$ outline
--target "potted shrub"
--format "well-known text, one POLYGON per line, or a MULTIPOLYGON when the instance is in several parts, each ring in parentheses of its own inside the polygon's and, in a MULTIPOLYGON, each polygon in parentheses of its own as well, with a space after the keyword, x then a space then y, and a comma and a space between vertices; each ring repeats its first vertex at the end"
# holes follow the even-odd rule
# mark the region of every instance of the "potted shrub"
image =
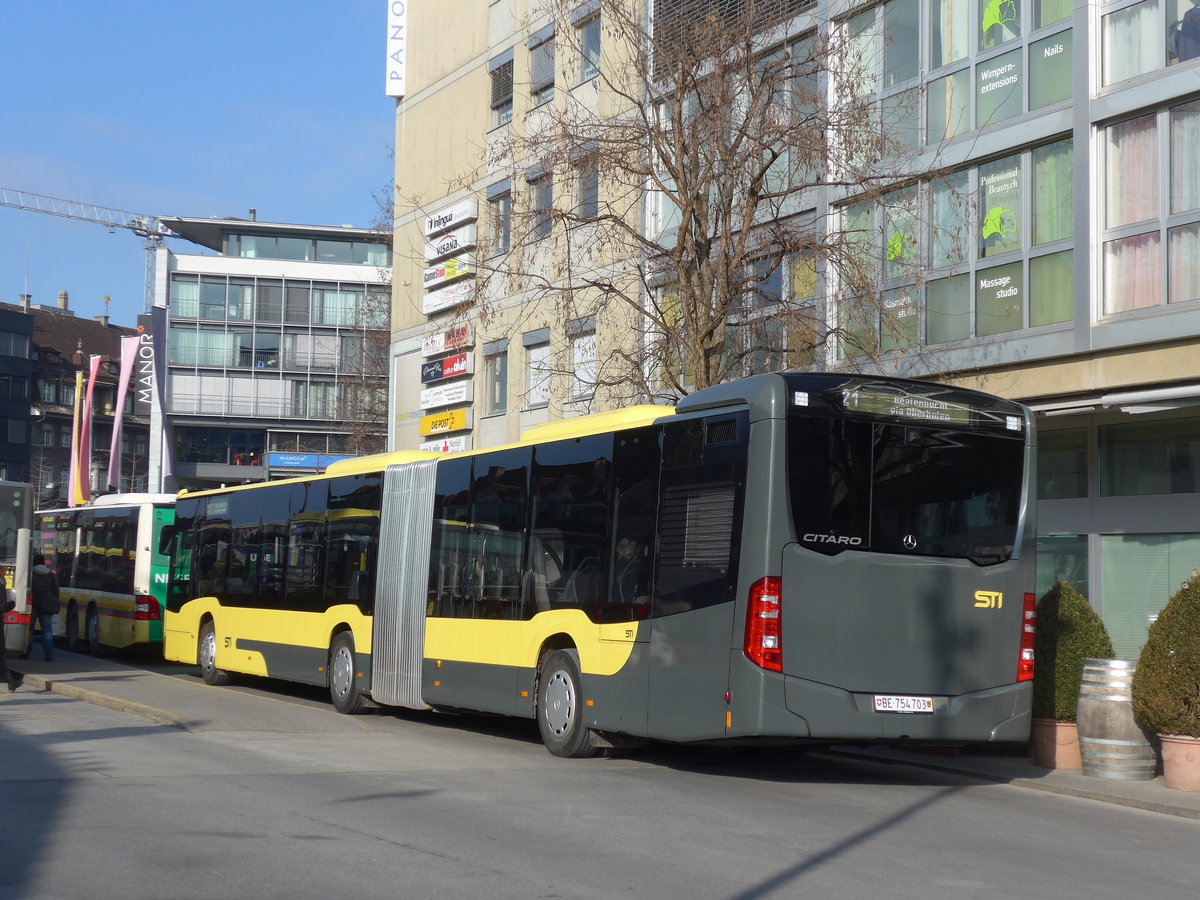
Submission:
POLYGON ((1077 706, 1085 659, 1112 657, 1113 647, 1103 622, 1084 597, 1067 582, 1059 581, 1037 603, 1035 650, 1035 671, 1032 702, 1033 710, 1032 744, 1035 764, 1050 768, 1082 769, 1076 726, 1077 706))
POLYGON ((1200 575, 1196 572, 1169 601, 1149 629, 1148 638, 1141 652, 1132 685, 1132 703, 1135 716, 1148 729, 1158 733, 1161 743, 1164 779, 1168 787, 1185 790, 1200 791, 1200 575))

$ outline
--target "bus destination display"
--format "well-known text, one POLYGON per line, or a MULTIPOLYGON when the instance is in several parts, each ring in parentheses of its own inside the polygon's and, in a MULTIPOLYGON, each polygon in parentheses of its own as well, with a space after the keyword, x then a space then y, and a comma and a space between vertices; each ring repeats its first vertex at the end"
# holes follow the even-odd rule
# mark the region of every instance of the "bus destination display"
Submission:
POLYGON ((843 392, 843 401, 845 410, 910 419, 967 425, 971 424, 971 410, 968 405, 940 400, 930 397, 877 389, 861 388, 843 392))

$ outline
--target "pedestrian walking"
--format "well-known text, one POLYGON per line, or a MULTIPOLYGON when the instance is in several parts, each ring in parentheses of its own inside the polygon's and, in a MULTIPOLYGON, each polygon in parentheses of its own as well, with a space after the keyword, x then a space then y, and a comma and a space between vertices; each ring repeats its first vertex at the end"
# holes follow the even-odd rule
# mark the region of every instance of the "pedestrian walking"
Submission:
POLYGON ((56 574, 46 564, 45 557, 39 554, 33 558, 34 565, 31 577, 31 616, 29 632, 24 658, 28 658, 33 647, 34 626, 35 620, 41 628, 45 661, 53 661, 53 639, 54 635, 53 618, 59 611, 59 584, 56 574))
POLYGON ((6 680, 9 692, 15 692, 23 682, 23 675, 11 671, 8 666, 7 657, 7 648, 5 634, 4 616, 16 607, 15 601, 9 596, 6 590, 4 600, 0 605, 0 656, 0 672, 6 680))

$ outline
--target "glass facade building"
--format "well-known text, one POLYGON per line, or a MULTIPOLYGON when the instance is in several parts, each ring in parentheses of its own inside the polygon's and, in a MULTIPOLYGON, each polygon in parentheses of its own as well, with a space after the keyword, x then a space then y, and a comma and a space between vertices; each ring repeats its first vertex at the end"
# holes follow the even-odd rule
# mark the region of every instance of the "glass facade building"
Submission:
POLYGON ((390 303, 390 245, 374 233, 361 229, 282 225, 252 221, 167 219, 167 224, 180 235, 222 254, 216 257, 163 252, 168 276, 158 288, 166 334, 156 335, 156 345, 164 356, 163 418, 168 433, 161 453, 170 460, 163 474, 166 489, 278 477, 318 470, 335 458, 384 449, 386 393, 386 332, 390 303))

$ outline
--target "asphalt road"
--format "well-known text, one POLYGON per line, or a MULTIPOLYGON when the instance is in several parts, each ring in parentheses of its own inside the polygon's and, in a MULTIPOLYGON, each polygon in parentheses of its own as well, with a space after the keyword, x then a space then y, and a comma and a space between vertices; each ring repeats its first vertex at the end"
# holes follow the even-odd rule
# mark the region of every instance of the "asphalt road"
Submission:
MULTIPOLYGON (((318 897, 655 898, 862 897, 1191 898, 1200 886, 1200 822, 918 769, 819 754, 657 747, 615 759, 560 760, 544 751, 530 722, 411 713, 350 718, 334 714, 320 693, 259 682, 218 695, 237 714, 189 732, 51 693, 18 693, 0 702, 0 814, 4 829, 0 898, 233 898, 318 897)), ((171 677, 195 678, 182 668, 171 677)))

